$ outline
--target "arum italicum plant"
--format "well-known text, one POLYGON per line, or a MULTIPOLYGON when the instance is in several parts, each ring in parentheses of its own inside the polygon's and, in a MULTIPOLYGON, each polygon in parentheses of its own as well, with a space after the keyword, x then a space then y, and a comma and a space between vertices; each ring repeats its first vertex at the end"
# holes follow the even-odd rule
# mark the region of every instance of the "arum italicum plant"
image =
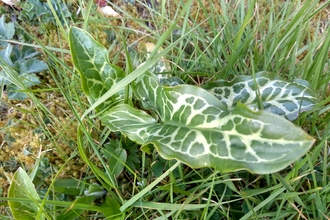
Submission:
MULTIPOLYGON (((265 174, 281 170, 305 154, 310 148, 314 142, 313 138, 289 121, 297 118, 300 112, 311 110, 317 101, 313 92, 308 87, 305 81, 285 81, 274 74, 261 72, 252 76, 241 76, 230 82, 222 81, 211 82, 199 87, 185 84, 174 86, 161 85, 157 76, 147 71, 131 83, 134 98, 140 101, 143 110, 123 102, 123 92, 117 93, 94 109, 100 114, 101 122, 112 131, 119 131, 133 141, 143 146, 152 144, 164 159, 176 159, 194 168, 211 167, 222 172, 233 172, 239 170, 247 170, 253 173, 265 174)), ((80 74, 83 91, 87 96, 92 105, 112 87, 125 77, 124 71, 118 67, 109 63, 107 50, 83 30, 78 28, 71 28, 69 36, 71 53, 75 67, 80 74)))

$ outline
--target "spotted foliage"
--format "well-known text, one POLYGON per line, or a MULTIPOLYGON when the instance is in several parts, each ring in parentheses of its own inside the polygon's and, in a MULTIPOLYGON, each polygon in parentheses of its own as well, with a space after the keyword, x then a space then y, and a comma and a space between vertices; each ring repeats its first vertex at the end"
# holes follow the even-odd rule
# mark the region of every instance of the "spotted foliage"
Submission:
POLYGON ((254 173, 270 173, 282 169, 307 152, 314 140, 302 130, 283 118, 265 111, 254 112, 241 104, 237 104, 233 109, 228 110, 224 104, 202 88, 188 85, 182 85, 174 87, 166 87, 159 84, 157 78, 148 72, 137 84, 134 90, 138 98, 142 100, 146 107, 155 111, 158 116, 158 120, 149 115, 144 111, 135 109, 128 105, 122 104, 111 109, 102 116, 102 122, 112 130, 121 132, 133 140, 143 145, 151 143, 155 146, 161 156, 167 159, 177 159, 193 167, 212 167, 220 171, 234 171, 244 169, 254 173))
POLYGON ((298 117, 299 113, 311 110, 317 103, 317 99, 315 94, 308 86, 308 82, 303 80, 285 81, 275 74, 266 72, 259 72, 255 77, 251 76, 240 76, 230 82, 223 80, 208 83, 202 86, 220 100, 228 109, 232 109, 239 102, 243 103, 251 109, 258 110, 258 101, 263 109, 276 114, 285 116, 289 120, 293 120, 298 117))
MULTIPOLYGON (((167 159, 176 159, 193 167, 212 167, 216 170, 230 172, 244 169, 254 173, 268 173, 275 172, 289 165, 307 152, 314 142, 313 138, 284 118, 266 111, 254 111, 250 109, 255 107, 258 102, 264 103, 264 108, 267 109, 268 105, 285 108, 289 114, 283 114, 288 117, 299 113, 298 108, 305 110, 310 108, 308 100, 312 106, 315 101, 311 93, 304 84, 294 82, 288 83, 277 78, 272 78, 266 74, 257 75, 255 79, 242 77, 227 83, 221 81, 214 84, 209 84, 204 87, 208 89, 190 85, 164 86, 156 75, 148 71, 131 84, 135 96, 141 103, 144 110, 137 109, 127 104, 119 104, 122 98, 120 94, 116 94, 100 105, 96 110, 110 109, 100 114, 102 123, 113 131, 119 131, 132 140, 142 145, 153 144, 161 156, 167 159), (289 98, 290 104, 284 103, 289 98), (250 108, 246 106, 240 102, 246 103, 250 108), (289 107, 293 103, 295 107, 289 107), (305 101, 304 97, 308 97, 305 101)), ((70 47, 75 66, 80 74, 83 89, 92 104, 124 77, 124 71, 109 63, 106 50, 87 33, 77 28, 72 28, 70 32, 70 47)))
MULTIPOLYGON (((72 57, 75 67, 80 74, 82 88, 90 103, 92 104, 109 90, 113 86, 121 80, 125 75, 124 71, 120 68, 114 65, 109 63, 108 53, 104 46, 94 40, 92 36, 86 32, 78 28, 70 28, 70 46, 72 57)), ((123 93, 117 93, 102 104, 96 107, 96 110, 99 111, 105 108, 108 108, 117 104, 122 101, 123 93)))

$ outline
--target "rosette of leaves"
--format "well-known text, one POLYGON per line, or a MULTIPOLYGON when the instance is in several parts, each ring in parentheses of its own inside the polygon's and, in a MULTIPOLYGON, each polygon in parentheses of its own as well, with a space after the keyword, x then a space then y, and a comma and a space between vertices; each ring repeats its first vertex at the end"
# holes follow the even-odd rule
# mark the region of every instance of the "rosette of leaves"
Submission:
MULTIPOLYGON (((266 111, 253 111, 239 101, 233 106, 229 106, 220 100, 213 94, 202 88, 190 85, 164 86, 159 83, 159 78, 150 72, 146 72, 143 76, 138 79, 132 86, 135 97, 142 102, 143 110, 130 105, 121 103, 100 114, 103 125, 107 126, 113 131, 119 131, 133 141, 143 146, 152 144, 164 159, 176 159, 194 168, 210 167, 223 172, 231 172, 239 170, 247 170, 251 172, 263 174, 275 172, 284 168, 305 154, 314 143, 314 139, 283 117, 266 111)), ((103 69, 97 69, 95 63, 101 67, 109 65, 105 53, 103 58, 99 56, 77 56, 90 51, 100 51, 100 45, 94 41, 76 41, 77 36, 82 39, 86 36, 91 37, 85 31, 75 28, 70 31, 70 44, 74 63, 82 77, 83 88, 85 92, 84 81, 86 76, 91 83, 88 90, 95 90, 93 94, 101 95, 100 90, 105 83, 101 83, 100 75, 103 69), (106 62, 102 65, 98 62, 102 59, 106 62), (90 69, 94 69, 94 77, 90 69)), ((87 91, 87 96, 91 96, 92 91, 87 91)), ((268 77, 262 74, 257 77, 268 77)), ((293 96, 300 93, 289 93, 293 96)), ((94 95, 93 100, 98 98, 94 95)))
POLYGON ((28 97, 26 93, 18 91, 19 90, 25 89, 40 83, 39 77, 35 74, 49 69, 46 63, 36 58, 39 53, 32 48, 33 47, 23 46, 21 49, 8 44, 6 48, 0 51, 0 68, 1 66, 0 75, 0 83, 6 85, 7 94, 9 99, 23 100, 28 97))

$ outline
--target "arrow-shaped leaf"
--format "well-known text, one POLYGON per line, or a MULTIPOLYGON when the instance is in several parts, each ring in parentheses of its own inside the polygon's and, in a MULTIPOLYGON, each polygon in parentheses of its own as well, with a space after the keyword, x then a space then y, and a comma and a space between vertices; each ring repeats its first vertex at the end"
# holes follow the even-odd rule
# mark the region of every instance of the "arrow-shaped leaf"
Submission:
POLYGON ((293 120, 297 118, 300 112, 311 110, 317 103, 317 98, 313 91, 308 86, 308 82, 303 80, 285 81, 275 74, 264 72, 256 73, 255 79, 253 76, 240 76, 229 82, 224 80, 212 82, 203 85, 203 88, 207 90, 218 98, 228 109, 232 109, 238 102, 242 102, 251 109, 258 109, 258 101, 259 99, 262 103, 264 110, 280 115, 284 115, 289 120, 293 120), (257 91, 259 91, 260 96, 258 97, 257 91))
MULTIPOLYGON (((83 30, 78 28, 74 27, 70 29, 69 37, 70 41, 70 48, 74 65, 80 74, 82 85, 83 91, 87 96, 91 104, 92 104, 125 76, 124 71, 120 68, 114 65, 110 64, 107 51, 104 46, 97 42, 93 38, 90 34, 83 30)), ((97 107, 96 106, 96 110, 99 111, 105 107, 108 108, 112 106, 122 100, 121 95, 117 94, 110 98, 105 102, 97 107)))
POLYGON ((228 172, 245 169, 255 173, 271 173, 282 169, 306 153, 315 140, 302 130, 283 118, 265 111, 254 112, 243 105, 239 104, 231 110, 226 110, 221 102, 205 90, 196 86, 184 85, 172 87, 160 86, 155 77, 148 73, 134 87, 135 94, 144 102, 149 109, 153 109, 158 114, 160 121, 156 120, 145 112, 141 110, 137 110, 128 105, 122 104, 111 109, 103 115, 102 122, 114 131, 120 131, 131 139, 142 145, 152 143, 156 148, 161 156, 167 159, 177 159, 193 167, 212 167, 220 171, 228 172))

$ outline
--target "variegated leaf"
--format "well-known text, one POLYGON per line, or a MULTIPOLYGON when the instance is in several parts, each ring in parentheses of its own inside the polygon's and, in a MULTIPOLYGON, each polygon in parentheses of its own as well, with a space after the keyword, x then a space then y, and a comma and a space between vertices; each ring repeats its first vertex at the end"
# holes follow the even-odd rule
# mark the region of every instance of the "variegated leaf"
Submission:
POLYGON ((143 145, 151 143, 155 146, 161 156, 167 159, 177 159, 193 167, 212 167, 218 170, 227 172, 245 169, 255 173, 270 173, 282 169, 306 153, 315 140, 302 130, 283 118, 265 111, 254 112, 242 104, 238 104, 231 110, 227 110, 221 102, 205 90, 196 86, 184 85, 172 87, 160 86, 157 79, 148 72, 137 84, 134 88, 135 94, 151 109, 158 113, 159 122, 142 110, 137 110, 126 104, 119 105, 106 112, 102 117, 102 123, 107 126, 113 131, 119 131, 133 140, 143 145))
MULTIPOLYGON (((97 42, 93 38, 90 34, 83 30, 75 27, 70 29, 69 37, 70 39, 70 48, 74 65, 80 74, 82 86, 84 92, 87 96, 91 104, 92 104, 99 98, 104 94, 113 86, 125 76, 124 71, 120 68, 116 66, 109 63, 108 53, 104 46, 97 42)), ((96 108, 97 112, 104 108, 108 108, 116 104, 123 99, 121 94, 116 94, 100 105, 96 108)))
POLYGON ((242 102, 251 109, 258 109, 258 98, 261 102, 264 110, 280 115, 284 115, 289 120, 295 120, 301 112, 311 110, 317 103, 317 99, 314 93, 308 86, 308 82, 303 80, 285 81, 275 74, 264 72, 256 73, 255 79, 251 76, 240 76, 230 82, 223 80, 207 83, 202 87, 218 98, 228 109, 232 109, 238 102, 242 102), (258 97, 258 91, 260 95, 258 97))

